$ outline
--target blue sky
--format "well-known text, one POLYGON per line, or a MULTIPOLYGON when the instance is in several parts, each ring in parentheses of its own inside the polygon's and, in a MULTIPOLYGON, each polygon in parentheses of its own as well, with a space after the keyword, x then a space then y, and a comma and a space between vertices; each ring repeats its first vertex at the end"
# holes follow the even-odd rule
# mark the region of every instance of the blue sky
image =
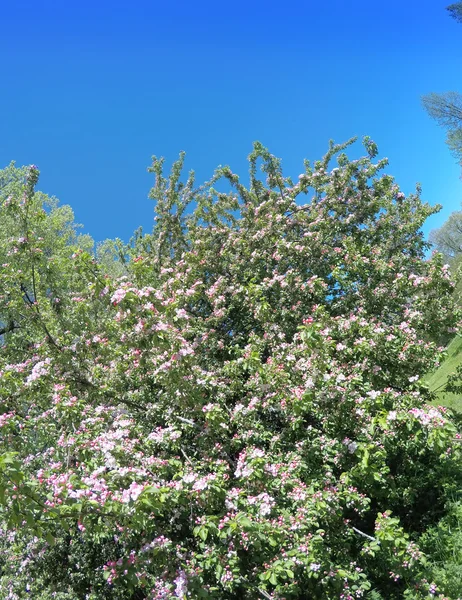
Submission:
POLYGON ((422 110, 419 97, 431 91, 461 90, 462 26, 450 18, 444 8, 450 1, 390 0, 386 3, 367 0, 285 1, 238 0, 228 3, 176 0, 73 2, 43 0, 32 2, 18 0, 2 5, 0 45, 2 60, 0 75, 0 167, 14 160, 19 164, 37 163, 42 173, 40 188, 72 206, 77 219, 94 238, 121 237, 127 240, 138 225, 151 229, 153 205, 146 197, 153 180, 146 170, 152 154, 164 155, 169 164, 181 150, 187 151, 187 168, 195 168, 199 182, 209 177, 218 164, 229 164, 236 173, 243 173, 253 140, 259 140, 282 158, 286 173, 295 177, 301 172, 303 158, 316 159, 323 155, 331 138, 341 143, 352 136, 370 135, 390 162, 389 171, 407 194, 420 181, 424 198, 432 204, 441 203, 444 210, 430 220, 424 231, 440 226, 452 211, 461 209, 462 191, 459 168, 444 144, 445 133, 422 110))

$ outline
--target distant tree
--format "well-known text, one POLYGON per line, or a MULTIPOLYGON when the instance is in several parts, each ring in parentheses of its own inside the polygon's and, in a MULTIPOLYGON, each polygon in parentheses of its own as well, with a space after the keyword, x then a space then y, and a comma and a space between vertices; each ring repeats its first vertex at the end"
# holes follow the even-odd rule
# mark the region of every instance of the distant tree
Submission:
POLYGON ((0 345, 15 338, 19 353, 45 332, 50 341, 55 339, 55 332, 49 325, 47 318, 51 313, 59 320, 59 327, 68 327, 67 318, 70 289, 74 289, 79 275, 68 269, 68 262, 73 253, 79 251, 93 252, 94 242, 90 236, 79 232, 80 225, 75 223, 74 214, 70 206, 59 204, 56 198, 34 190, 38 177, 38 169, 34 166, 18 168, 12 163, 0 171, 0 345), (18 272, 8 280, 4 279, 6 266, 16 261, 19 266, 18 272), (34 328, 25 329, 26 313, 34 314, 34 328), (23 209, 20 216, 15 210, 14 198, 18 199, 23 209), (39 255, 46 258, 46 264, 40 264, 39 255), (37 243, 33 250, 29 248, 32 239, 37 243))
POLYGON ((461 277, 457 275, 462 264, 462 210, 460 211, 455 211, 450 215, 448 219, 441 227, 430 232, 429 240, 437 251, 442 253, 446 262, 450 265, 452 274, 457 280, 455 291, 455 297, 460 304, 462 297, 462 282, 461 277))
MULTIPOLYGON (((428 114, 441 126, 447 130, 447 145, 462 166, 462 96, 459 92, 449 91, 442 93, 431 93, 423 96, 422 101, 424 107, 428 114)), ((453 19, 462 23, 462 1, 449 5, 447 9, 453 19)))
POLYGON ((443 226, 435 230, 430 233, 430 240, 438 251, 442 253, 449 262, 459 258, 462 254, 462 211, 454 211, 443 225, 443 226))
POLYGON ((447 9, 453 18, 457 21, 462 23, 462 3, 461 1, 448 5, 447 9))
POLYGON ((462 95, 457 92, 450 91, 442 93, 430 93, 422 98, 423 105, 428 114, 441 126, 447 130, 447 137, 446 141, 449 149, 462 165, 462 95))

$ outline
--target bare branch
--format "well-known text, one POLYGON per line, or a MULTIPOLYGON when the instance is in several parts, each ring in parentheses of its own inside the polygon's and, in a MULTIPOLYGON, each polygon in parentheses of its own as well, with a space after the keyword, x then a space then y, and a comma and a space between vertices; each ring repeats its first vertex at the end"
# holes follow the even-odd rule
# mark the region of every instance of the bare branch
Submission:
POLYGON ((372 541, 377 541, 376 538, 373 537, 365 533, 353 526, 352 529, 358 534, 372 541))

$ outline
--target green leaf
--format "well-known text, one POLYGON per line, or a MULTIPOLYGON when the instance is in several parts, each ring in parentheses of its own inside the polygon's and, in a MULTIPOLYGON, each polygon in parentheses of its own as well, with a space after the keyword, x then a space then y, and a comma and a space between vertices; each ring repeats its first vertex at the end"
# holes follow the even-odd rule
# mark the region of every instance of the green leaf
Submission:
POLYGON ((50 532, 46 532, 45 534, 45 538, 49 545, 53 547, 56 543, 56 539, 55 538, 50 532))

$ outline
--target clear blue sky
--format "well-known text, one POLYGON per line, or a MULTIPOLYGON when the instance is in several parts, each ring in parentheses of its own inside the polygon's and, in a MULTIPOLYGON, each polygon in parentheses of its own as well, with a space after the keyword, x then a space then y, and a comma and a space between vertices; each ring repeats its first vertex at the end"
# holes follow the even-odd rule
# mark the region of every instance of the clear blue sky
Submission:
POLYGON ((207 179, 218 164, 229 164, 236 173, 247 169, 245 159, 254 140, 259 140, 282 158, 287 174, 298 176, 303 158, 320 159, 330 138, 340 142, 352 136, 370 135, 390 162, 389 170, 407 194, 420 181, 424 198, 432 204, 441 203, 445 209, 426 226, 426 231, 442 224, 451 211, 460 209, 462 186, 457 165, 444 144, 445 132, 429 119, 420 106, 420 95, 433 91, 461 90, 462 26, 450 18, 445 9, 450 0, 390 0, 386 3, 369 0, 284 0, 237 0, 227 3, 185 0, 89 1, 70 2, 43 0, 33 2, 17 0, 2 4, 0 42, 2 61, 0 73, 0 165, 37 163, 42 172, 40 188, 72 206, 78 219, 97 240, 116 236, 128 239, 136 226, 152 227, 152 203, 146 198, 152 181, 146 170, 152 154, 164 155, 170 163, 181 149, 187 152, 187 168, 195 168, 199 180, 207 179))

